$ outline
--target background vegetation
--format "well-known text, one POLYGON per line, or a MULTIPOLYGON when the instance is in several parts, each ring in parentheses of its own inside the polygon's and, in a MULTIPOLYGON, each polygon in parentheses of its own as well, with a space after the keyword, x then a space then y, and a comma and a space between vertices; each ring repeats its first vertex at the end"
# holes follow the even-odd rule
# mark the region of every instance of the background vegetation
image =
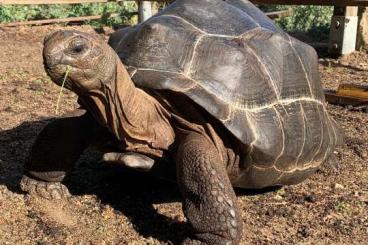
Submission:
POLYGON ((0 6, 0 23, 13 22, 18 21, 31 20, 55 18, 61 18, 85 16, 97 15, 101 15, 105 16, 101 20, 88 22, 87 23, 94 25, 107 25, 111 26, 116 24, 129 23, 132 17, 131 13, 137 11, 137 6, 135 2, 109 2, 107 3, 93 3, 85 4, 63 5, 59 4, 51 5, 10 5, 0 6), (119 17, 110 18, 108 13, 120 13, 119 17))
POLYGON ((258 6, 265 12, 276 11, 290 9, 293 11, 293 15, 276 20, 276 22, 280 27, 289 32, 301 32, 306 33, 314 39, 321 40, 328 38, 331 18, 333 13, 333 7, 317 6, 293 6, 271 5, 265 6, 258 6))
MULTIPOLYGON (((0 22, 7 22, 51 18, 61 18, 94 15, 104 15, 101 21, 88 22, 93 25, 112 25, 126 23, 135 23, 136 17, 132 19, 132 12, 137 12, 137 6, 135 2, 109 2, 107 3, 86 4, 68 5, 16 5, 0 6, 0 22), (121 13, 117 18, 110 18, 108 13, 121 13)), ((333 7, 309 6, 292 6, 268 5, 259 7, 266 12, 289 9, 293 10, 294 14, 289 17, 285 17, 275 21, 277 24, 287 31, 292 32, 305 32, 315 37, 322 39, 328 35, 330 20, 333 11, 333 7)), ((156 8, 162 8, 164 4, 157 4, 156 8)))

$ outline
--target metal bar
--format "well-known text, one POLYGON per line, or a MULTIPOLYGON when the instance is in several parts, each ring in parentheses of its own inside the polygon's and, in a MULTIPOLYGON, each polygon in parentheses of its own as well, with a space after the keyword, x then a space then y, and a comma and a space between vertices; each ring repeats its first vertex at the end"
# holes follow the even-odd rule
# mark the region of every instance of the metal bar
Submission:
POLYGON ((150 18, 152 15, 152 6, 150 1, 140 1, 138 4, 139 22, 143 22, 150 18))
POLYGON ((356 43, 358 22, 358 18, 357 14, 358 10, 358 7, 337 7, 337 5, 334 9, 334 14, 332 18, 331 23, 329 43, 329 53, 333 55, 348 54, 354 52, 356 48, 356 43))

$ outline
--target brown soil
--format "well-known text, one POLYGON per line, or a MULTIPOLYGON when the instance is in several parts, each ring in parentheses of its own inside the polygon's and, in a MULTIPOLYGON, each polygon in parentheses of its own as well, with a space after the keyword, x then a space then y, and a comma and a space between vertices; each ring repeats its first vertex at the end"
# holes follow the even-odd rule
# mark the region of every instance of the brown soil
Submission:
MULTIPOLYGON (((47 202, 28 197, 21 192, 18 186, 22 173, 22 167, 30 147, 36 136, 45 124, 57 116, 54 111, 59 88, 51 82, 44 72, 41 55, 43 38, 48 32, 65 27, 50 26, 46 27, 23 27, 0 30, 0 196, 0 244, 176 244, 184 237, 187 230, 181 208, 180 197, 176 186, 143 174, 129 173, 113 166, 102 165, 97 162, 98 154, 90 151, 82 157, 68 184, 73 196, 70 200, 59 202, 47 202)), ((368 234, 368 114, 356 108, 347 108, 329 105, 328 110, 345 131, 346 143, 342 148, 336 150, 332 158, 310 179, 299 185, 256 192, 238 190, 238 199, 242 210, 244 225, 243 244, 349 244, 366 244, 368 234)), ((368 83, 368 53, 360 52, 338 60, 320 59, 320 69, 324 86, 330 88, 336 88, 339 83, 368 83)), ((74 109, 76 96, 65 91, 61 107, 63 112, 74 109)), ((94 31, 90 26, 68 27, 90 32, 94 31)))

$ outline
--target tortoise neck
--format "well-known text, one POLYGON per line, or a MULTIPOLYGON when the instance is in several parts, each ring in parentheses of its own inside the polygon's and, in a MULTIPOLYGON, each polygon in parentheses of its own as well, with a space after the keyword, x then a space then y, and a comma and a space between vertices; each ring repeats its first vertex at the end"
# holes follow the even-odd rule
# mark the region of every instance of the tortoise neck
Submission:
POLYGON ((107 96, 108 117, 110 117, 107 121, 108 126, 117 138, 125 143, 126 151, 136 151, 137 149, 142 153, 149 153, 161 157, 163 151, 168 149, 168 148, 174 140, 174 133, 169 120, 170 114, 155 98, 135 86, 127 71, 118 57, 115 81, 113 87, 107 96))

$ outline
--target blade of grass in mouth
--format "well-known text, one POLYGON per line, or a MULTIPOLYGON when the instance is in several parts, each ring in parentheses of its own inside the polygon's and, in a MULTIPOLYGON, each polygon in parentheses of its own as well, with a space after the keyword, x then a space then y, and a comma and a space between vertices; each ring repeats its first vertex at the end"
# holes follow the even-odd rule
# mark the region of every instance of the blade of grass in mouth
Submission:
POLYGON ((63 80, 61 88, 59 94, 58 99, 56 105, 55 113, 58 114, 59 114, 59 111, 60 103, 63 93, 63 91, 65 84, 67 78, 71 69, 71 68, 72 67, 68 66, 67 65, 65 75, 63 80))

